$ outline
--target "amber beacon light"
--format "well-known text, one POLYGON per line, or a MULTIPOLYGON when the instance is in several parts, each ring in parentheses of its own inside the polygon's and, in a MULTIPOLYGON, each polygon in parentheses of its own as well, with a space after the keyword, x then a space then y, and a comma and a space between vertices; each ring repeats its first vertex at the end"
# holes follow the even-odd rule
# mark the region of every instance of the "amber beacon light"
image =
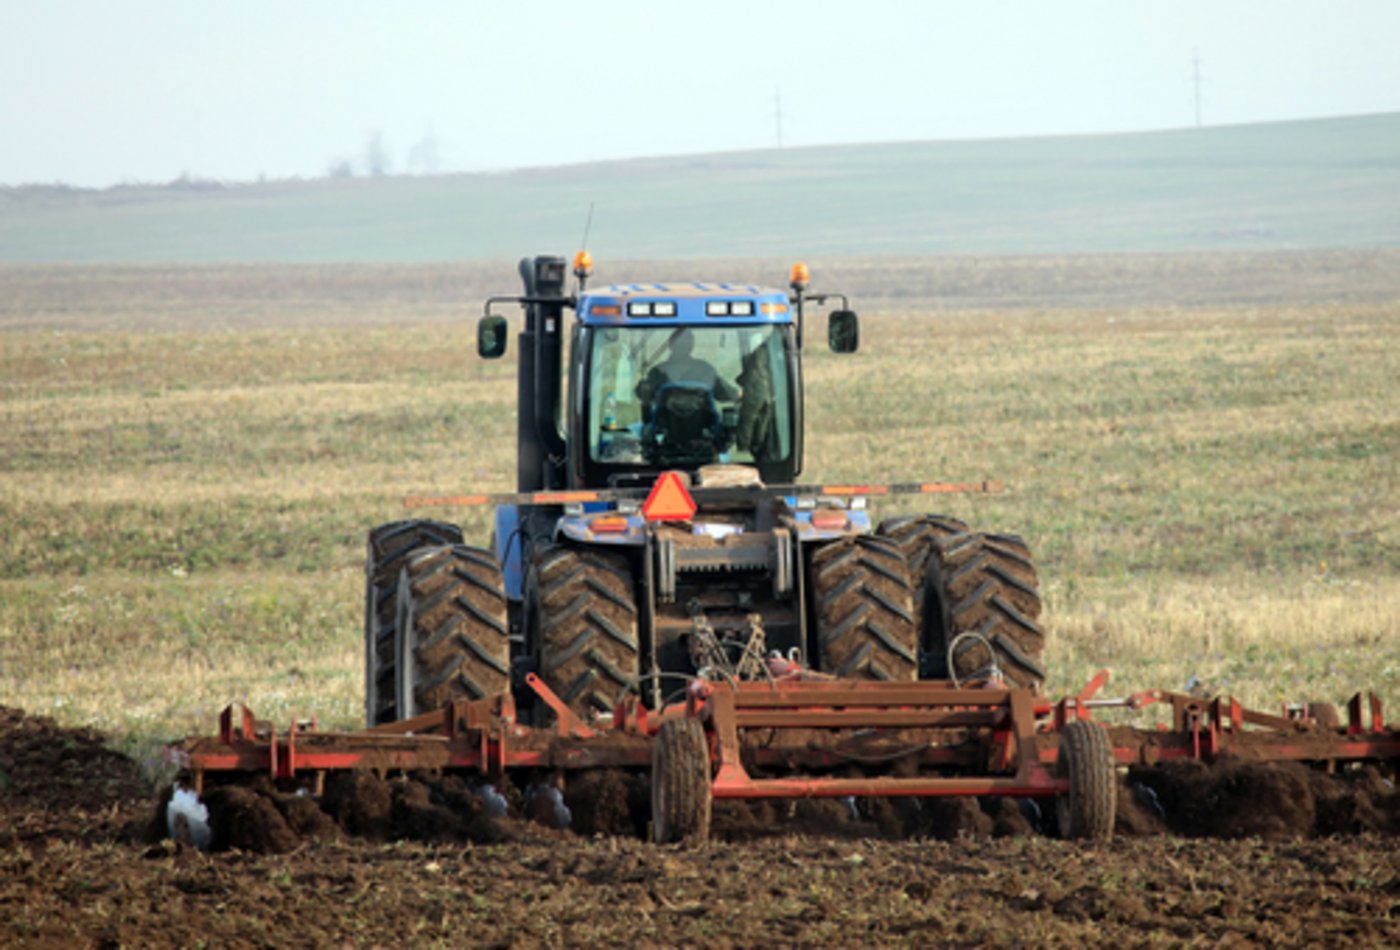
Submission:
POLYGON ((793 290, 800 292, 806 289, 810 281, 810 273, 806 264, 801 262, 793 263, 790 275, 790 285, 793 290))

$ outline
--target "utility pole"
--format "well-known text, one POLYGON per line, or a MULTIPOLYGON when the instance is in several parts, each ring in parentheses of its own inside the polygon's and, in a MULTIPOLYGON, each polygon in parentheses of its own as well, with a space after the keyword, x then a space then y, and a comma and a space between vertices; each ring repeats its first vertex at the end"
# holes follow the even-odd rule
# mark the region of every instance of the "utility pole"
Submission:
POLYGON ((783 115, 781 91, 781 86, 775 87, 774 102, 774 117, 776 137, 776 145, 778 149, 783 148, 783 115))
POLYGON ((1198 129, 1202 127, 1202 109, 1200 57, 1198 47, 1193 52, 1193 80, 1195 125, 1198 129))

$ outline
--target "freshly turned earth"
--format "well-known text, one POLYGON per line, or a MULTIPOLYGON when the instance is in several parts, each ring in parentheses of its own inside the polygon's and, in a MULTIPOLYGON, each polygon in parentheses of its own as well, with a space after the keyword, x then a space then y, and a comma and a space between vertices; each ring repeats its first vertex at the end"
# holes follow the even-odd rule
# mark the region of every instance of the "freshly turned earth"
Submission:
POLYGON ((636 835, 639 782, 603 774, 566 792, 575 824, 609 831, 588 837, 517 817, 494 818, 469 784, 453 777, 383 782, 369 775, 347 775, 329 784, 321 803, 258 786, 211 788, 206 796, 216 837, 208 854, 154 835, 155 796, 134 762, 106 748, 102 736, 0 707, 0 946, 611 945, 916 945, 1202 944, 1238 946, 1400 945, 1400 792, 1374 769, 1335 778, 1293 767, 1241 763, 1132 776, 1120 791, 1119 835, 1106 847, 1067 843, 1034 832, 1031 816, 1010 803, 945 802, 923 808, 899 803, 867 805, 858 820, 841 802, 718 809, 713 843, 696 852, 646 844, 636 835))

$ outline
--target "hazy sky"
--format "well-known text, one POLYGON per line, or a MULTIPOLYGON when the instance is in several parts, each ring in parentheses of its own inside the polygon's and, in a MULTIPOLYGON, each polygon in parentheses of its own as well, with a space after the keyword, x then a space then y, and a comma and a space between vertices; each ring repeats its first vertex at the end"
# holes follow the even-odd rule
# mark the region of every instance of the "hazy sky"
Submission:
POLYGON ((493 169, 649 155, 771 147, 777 143, 776 96, 780 89, 784 145, 1125 131, 1193 125, 1193 54, 1199 51, 1206 125, 1400 110, 1400 3, 1395 0, 1101 0, 802 0, 711 0, 691 3, 537 0, 516 3, 336 0, 0 0, 0 183, 53 182, 94 185, 194 176, 240 180, 320 175, 341 159, 363 169, 371 137, 377 132, 392 171, 493 169))

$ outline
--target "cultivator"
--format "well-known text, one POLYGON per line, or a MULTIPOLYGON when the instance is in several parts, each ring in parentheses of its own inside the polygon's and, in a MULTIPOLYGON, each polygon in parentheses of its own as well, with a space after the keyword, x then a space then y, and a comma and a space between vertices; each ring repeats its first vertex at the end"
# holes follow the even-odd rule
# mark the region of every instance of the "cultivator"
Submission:
POLYGON ((307 722, 279 731, 241 706, 225 709, 217 737, 192 738, 170 748, 171 759, 186 770, 196 793, 214 776, 221 783, 260 776, 319 795, 329 772, 364 769, 381 775, 458 772, 500 787, 545 782, 563 786, 586 771, 617 769, 650 774, 652 837, 659 842, 706 837, 714 799, 766 799, 997 796, 1056 800, 1054 823, 1064 837, 1106 839, 1113 833, 1119 770, 1185 760, 1296 761, 1328 768, 1368 762, 1392 768, 1400 761, 1400 730, 1386 727, 1380 702, 1373 695, 1353 697, 1344 722, 1330 706, 1293 706, 1277 716, 1243 708, 1231 699, 1206 700, 1178 693, 1151 690, 1120 699, 1098 698, 1108 673, 1101 673, 1077 695, 1053 702, 1022 688, 961 686, 951 681, 885 683, 836 680, 800 671, 786 677, 747 682, 692 681, 682 700, 655 711, 630 698, 596 721, 584 722, 533 673, 526 684, 553 713, 548 726, 524 725, 508 692, 477 701, 455 701, 434 713, 356 733, 323 732, 307 722), (1170 708, 1171 722, 1152 728, 1106 725, 1094 715, 1112 707, 1137 710, 1156 704, 1170 708))

